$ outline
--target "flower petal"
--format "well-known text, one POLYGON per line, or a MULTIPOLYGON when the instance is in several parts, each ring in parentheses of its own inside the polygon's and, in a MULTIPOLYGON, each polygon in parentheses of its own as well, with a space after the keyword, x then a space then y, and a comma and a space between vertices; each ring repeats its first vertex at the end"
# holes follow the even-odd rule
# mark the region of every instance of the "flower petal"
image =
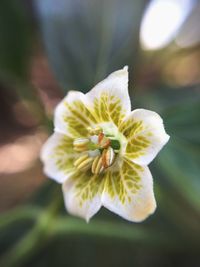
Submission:
POLYGON ((60 133, 54 133, 46 142, 43 147, 41 153, 41 160, 43 161, 44 165, 44 173, 51 178, 55 180, 59 183, 63 183, 74 171, 74 164, 73 166, 74 158, 74 153, 72 148, 73 140, 69 137, 60 133))
POLYGON ((126 149, 126 156, 130 159, 137 164, 146 165, 150 163, 161 149, 167 143, 169 139, 169 135, 166 134, 164 127, 162 118, 155 112, 143 109, 136 109, 129 115, 119 127, 120 132, 127 138, 128 142, 126 149))
POLYGON ((88 222, 93 215, 100 209, 101 205, 101 195, 103 188, 103 181, 101 176, 97 175, 92 175, 90 171, 85 173, 81 173, 77 172, 63 184, 63 190, 65 205, 68 212, 74 215, 84 218, 88 222))
POLYGON ((60 132, 65 134, 66 133, 71 136, 73 137, 77 137, 86 136, 87 134, 87 127, 88 127, 93 123, 95 123, 95 120, 91 114, 85 106, 83 100, 85 95, 80 92, 72 91, 70 91, 64 99, 60 102, 56 108, 55 113, 54 123, 55 127, 55 131, 60 132))
POLYGON ((153 190, 153 186, 152 177, 148 167, 144 166, 142 167, 124 158, 124 162, 120 171, 115 173, 109 172, 107 173, 106 178, 104 189, 102 196, 102 204, 107 208, 113 212, 130 221, 136 222, 140 222, 146 218, 155 211, 156 205, 153 190))
POLYGON ((127 66, 122 69, 114 72, 111 74, 104 80, 99 83, 89 92, 85 96, 85 102, 87 106, 91 111, 95 117, 98 122, 102 122, 113 121, 117 126, 121 122, 124 117, 131 112, 131 107, 130 100, 128 92, 128 68, 127 66))

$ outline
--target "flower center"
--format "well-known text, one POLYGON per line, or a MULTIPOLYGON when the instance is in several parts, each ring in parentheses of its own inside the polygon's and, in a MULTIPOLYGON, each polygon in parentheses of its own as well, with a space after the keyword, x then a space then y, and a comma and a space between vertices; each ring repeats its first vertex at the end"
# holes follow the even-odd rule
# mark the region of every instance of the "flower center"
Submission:
POLYGON ((86 171, 90 169, 93 174, 99 174, 101 173, 114 164, 121 148, 121 143, 115 135, 111 133, 105 133, 101 127, 97 127, 95 128, 88 128, 88 138, 79 138, 75 139, 73 143, 74 149, 78 154, 78 156, 75 161, 74 165, 78 170, 82 171, 86 171))

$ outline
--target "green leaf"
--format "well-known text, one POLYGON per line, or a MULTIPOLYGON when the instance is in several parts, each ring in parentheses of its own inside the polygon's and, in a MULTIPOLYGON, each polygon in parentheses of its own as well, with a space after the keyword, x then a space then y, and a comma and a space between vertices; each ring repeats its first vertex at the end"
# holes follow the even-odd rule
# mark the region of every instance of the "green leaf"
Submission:
POLYGON ((200 181, 199 176, 200 170, 200 166, 199 147, 196 147, 189 143, 184 142, 183 140, 179 140, 171 137, 171 139, 166 147, 159 156, 156 162, 158 167, 158 168, 162 169, 163 173, 166 177, 176 188, 189 203, 200 212, 200 197, 199 199, 200 181))
POLYGON ((145 0, 140 1, 126 0, 122 1, 108 0, 98 1, 100 0, 87 1, 71 0, 67 1, 63 0, 56 1, 46 0, 37 0, 35 1, 39 16, 39 20, 42 34, 51 66, 64 91, 74 89, 86 91, 90 89, 96 82, 101 80, 109 73, 126 65, 131 66, 137 58, 139 35, 139 27, 142 14, 147 1, 145 0))
POLYGON ((11 1, 1 0, 0 17, 0 70, 0 74, 7 75, 11 75, 15 77, 22 78, 27 77, 27 73, 30 55, 31 55, 30 51, 33 31, 29 16, 27 15, 27 11, 25 7, 21 1, 15 0, 11 1))

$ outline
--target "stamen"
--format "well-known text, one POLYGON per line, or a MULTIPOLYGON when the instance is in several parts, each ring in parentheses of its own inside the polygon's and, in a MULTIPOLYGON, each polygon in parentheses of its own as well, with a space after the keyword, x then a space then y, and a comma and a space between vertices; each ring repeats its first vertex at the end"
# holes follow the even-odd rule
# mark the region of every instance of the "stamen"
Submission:
POLYGON ((93 128, 89 127, 87 129, 89 133, 89 135, 97 135, 101 133, 102 132, 102 128, 100 127, 93 128))
POLYGON ((112 147, 108 147, 110 148, 104 150, 102 154, 102 164, 104 168, 107 168, 113 164, 115 157, 115 153, 112 147))
POLYGON ((93 158, 89 158, 87 159, 77 166, 77 169, 84 171, 88 170, 91 166, 94 159, 93 158))
POLYGON ((88 154, 86 154, 80 157, 74 162, 74 166, 77 167, 78 170, 85 171, 89 169, 92 165, 92 163, 94 159, 94 158, 88 156, 88 154))
POLYGON ((116 154, 119 153, 120 147, 120 142, 112 135, 108 135, 104 134, 101 127, 94 128, 86 128, 91 135, 87 138, 78 138, 74 140, 73 144, 75 152, 87 152, 80 155, 80 157, 75 160, 74 165, 77 169, 83 171, 87 171, 89 168, 93 174, 99 174, 109 167, 113 164, 116 158, 116 154))
POLYGON ((102 158, 101 156, 97 156, 94 160, 92 166, 92 170, 91 168, 92 173, 97 174, 101 173, 104 169, 102 163, 102 158))
POLYGON ((110 139, 106 137, 103 133, 100 133, 98 136, 98 142, 101 148, 105 148, 109 147, 110 143, 110 139))
POLYGON ((74 147, 74 150, 78 152, 82 152, 88 150, 88 146, 90 141, 88 138, 78 138, 76 139, 75 139, 73 143, 74 147))
POLYGON ((88 158, 89 158, 88 155, 89 154, 85 154, 81 156, 74 162, 74 166, 77 167, 80 163, 81 165, 81 161, 82 162, 88 158))
POLYGON ((101 131, 101 133, 99 133, 98 138, 98 143, 101 143, 104 137, 104 135, 101 131))

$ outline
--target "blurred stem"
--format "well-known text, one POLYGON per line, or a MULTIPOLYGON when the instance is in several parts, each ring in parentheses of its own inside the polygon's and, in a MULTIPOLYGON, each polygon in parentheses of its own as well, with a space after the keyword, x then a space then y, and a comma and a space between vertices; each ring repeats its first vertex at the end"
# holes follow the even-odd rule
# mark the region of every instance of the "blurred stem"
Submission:
POLYGON ((161 233, 157 234, 157 231, 145 228, 141 226, 132 225, 123 223, 122 224, 113 222, 96 220, 87 224, 82 221, 82 220, 74 218, 69 217, 67 218, 60 218, 54 225, 52 229, 52 234, 55 235, 63 235, 63 234, 67 235, 82 234, 87 235, 93 237, 110 238, 123 239, 129 241, 139 242, 147 244, 154 244, 155 246, 162 245, 168 247, 170 247, 177 242, 171 239, 167 233, 161 233))
POLYGON ((30 232, 15 245, 4 257, 0 266, 5 267, 14 267, 21 266, 36 253, 53 237, 59 236, 84 235, 97 238, 108 238, 129 241, 145 246, 149 246, 170 251, 179 251, 183 248, 187 250, 194 248, 193 244, 195 240, 187 240, 187 242, 182 241, 183 247, 180 244, 180 240, 177 235, 171 232, 163 232, 162 229, 154 229, 145 228, 140 225, 125 224, 123 223, 107 222, 95 220, 89 224, 86 223, 79 219, 68 217, 56 217, 57 212, 59 209, 59 202, 52 205, 45 213, 39 213, 42 214, 38 217, 37 222, 30 232))
POLYGON ((33 206, 29 206, 25 207, 16 209, 13 211, 7 212, 7 213, 0 216, 0 230, 2 230, 2 228, 7 227, 12 224, 19 222, 17 221, 26 220, 35 220, 41 213, 41 209, 33 206))
POLYGON ((37 222, 30 232, 15 245, 4 257, 1 262, 1 266, 3 267, 20 266, 24 261, 38 250, 43 244, 46 240, 48 231, 50 226, 51 226, 51 214, 46 213, 39 217, 39 218, 37 222))
POLYGON ((88 224, 79 219, 70 217, 57 217, 62 201, 62 196, 58 187, 56 187, 52 193, 51 196, 52 201, 49 207, 43 213, 41 209, 30 207, 32 206, 19 210, 17 210, 1 217, 0 224, 0 228, 25 219, 35 219, 35 226, 5 254, 0 264, 1 267, 12 267, 25 266, 24 264, 40 250, 44 247, 50 239, 54 238, 60 235, 65 237, 73 235, 84 235, 92 238, 103 238, 101 239, 109 238, 128 241, 145 246, 150 246, 158 249, 162 249, 169 251, 193 250, 198 246, 199 242, 198 238, 188 238, 188 236, 181 236, 182 242, 180 242, 180 233, 175 233, 171 231, 167 232, 162 229, 157 228, 152 229, 140 225, 125 223, 118 223, 110 221, 104 221, 94 220, 88 224))
POLYGON ((60 196, 61 194, 58 195, 58 188, 52 193, 52 201, 49 207, 45 212, 31 212, 35 209, 31 209, 30 214, 27 209, 27 208, 21 211, 21 217, 19 212, 18 216, 16 210, 14 214, 10 213, 3 221, 2 226, 8 226, 5 224, 9 223, 9 224, 13 223, 17 220, 21 219, 34 218, 36 222, 33 228, 20 240, 14 246, 10 251, 5 254, 0 263, 0 267, 15 267, 20 266, 29 258, 33 255, 45 244, 48 239, 50 235, 52 225, 55 223, 57 214, 60 209, 61 200, 60 196))

